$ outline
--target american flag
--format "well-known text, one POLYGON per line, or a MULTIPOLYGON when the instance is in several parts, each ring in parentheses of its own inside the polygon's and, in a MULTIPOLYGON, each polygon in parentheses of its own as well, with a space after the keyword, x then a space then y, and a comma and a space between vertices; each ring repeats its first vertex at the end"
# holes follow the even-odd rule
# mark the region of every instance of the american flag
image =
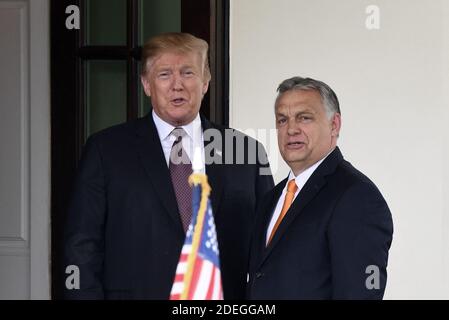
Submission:
POLYGON ((170 296, 170 300, 223 300, 223 294, 219 258, 219 253, 217 237, 213 215, 209 198, 210 189, 205 175, 195 173, 190 178, 193 188, 192 200, 193 208, 192 220, 186 233, 186 238, 181 253, 177 268, 175 277, 170 296))

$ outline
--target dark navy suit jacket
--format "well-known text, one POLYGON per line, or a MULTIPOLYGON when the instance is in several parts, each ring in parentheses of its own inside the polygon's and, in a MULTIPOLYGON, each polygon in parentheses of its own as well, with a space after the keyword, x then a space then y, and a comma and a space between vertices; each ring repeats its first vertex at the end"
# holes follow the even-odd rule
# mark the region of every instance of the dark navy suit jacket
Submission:
POLYGON ((265 244, 267 228, 277 202, 288 179, 278 184, 265 198, 259 207, 259 212, 252 240, 248 289, 248 297, 252 299, 382 299, 386 285, 388 252, 392 240, 393 226, 391 214, 386 202, 377 188, 370 180, 345 160, 337 147, 317 168, 293 202, 268 247, 265 244))
MULTIPOLYGON (((150 113, 147 117, 101 131, 88 139, 81 159, 64 230, 64 266, 77 265, 80 271, 80 289, 64 290, 65 297, 76 299, 167 299, 170 293, 180 253, 185 237, 168 169, 156 128, 150 113)), ((217 163, 206 165, 206 172, 212 189, 211 200, 218 236, 224 295, 224 299, 240 299, 245 297, 245 291, 248 262, 250 235, 255 219, 256 201, 275 186, 271 175, 259 175, 261 163, 248 160, 248 147, 244 152, 246 157, 243 164, 225 165, 217 163)), ((223 141, 219 148, 209 148, 205 156, 217 156, 220 150, 223 162, 228 151, 224 143, 224 127, 216 126, 202 118, 202 129, 217 128, 222 134, 223 141)), ((263 147, 245 135, 246 142, 253 141, 262 154, 266 154, 263 147)), ((236 158, 236 141, 230 144, 236 158)), ((236 136, 242 138, 243 134, 233 131, 236 136)))

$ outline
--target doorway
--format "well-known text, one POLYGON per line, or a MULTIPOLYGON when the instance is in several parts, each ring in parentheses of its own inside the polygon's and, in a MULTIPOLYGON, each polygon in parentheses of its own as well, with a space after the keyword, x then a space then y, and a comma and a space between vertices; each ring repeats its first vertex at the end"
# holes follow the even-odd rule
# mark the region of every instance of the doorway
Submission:
POLYGON ((52 254, 52 298, 57 299, 61 297, 60 289, 64 282, 60 273, 60 262, 62 227, 73 181, 83 145, 89 135, 109 126, 144 116, 151 108, 148 98, 144 94, 139 80, 141 48, 146 39, 156 34, 164 32, 188 32, 207 41, 210 47, 209 58, 212 77, 209 90, 203 101, 201 112, 208 118, 218 124, 228 125, 228 69, 229 53, 228 47, 229 19, 229 0, 51 0, 51 140, 52 147, 51 158, 51 186, 52 198, 51 202, 52 254), (65 10, 72 4, 80 10, 80 29, 66 29, 66 20, 69 15, 65 10))

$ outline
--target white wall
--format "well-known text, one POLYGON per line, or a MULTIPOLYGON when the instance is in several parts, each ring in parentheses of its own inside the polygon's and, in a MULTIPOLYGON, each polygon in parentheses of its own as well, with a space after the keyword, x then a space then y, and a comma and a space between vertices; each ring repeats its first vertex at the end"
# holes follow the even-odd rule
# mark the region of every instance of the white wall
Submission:
POLYGON ((0 299, 48 299, 50 294, 49 260, 50 230, 50 137, 49 18, 49 9, 48 0, 6 1, 0 0, 0 224, 0 299))
MULTIPOLYGON (((389 276, 385 299, 449 299, 449 151, 449 136, 447 124, 449 120, 449 6, 448 0, 343 0, 339 1, 329 0, 306 1, 302 0, 232 0, 231 5, 231 27, 230 46, 231 70, 230 125, 237 128, 274 128, 273 104, 277 85, 283 80, 294 75, 309 76, 326 82, 336 91, 341 103, 343 126, 339 143, 345 157, 374 181, 383 193, 393 214, 395 230, 389 261, 389 276), (377 5, 380 9, 380 30, 368 30, 365 26, 366 15, 365 10, 368 5, 377 5)), ((276 149, 267 144, 276 182, 287 175, 287 169, 276 149)))

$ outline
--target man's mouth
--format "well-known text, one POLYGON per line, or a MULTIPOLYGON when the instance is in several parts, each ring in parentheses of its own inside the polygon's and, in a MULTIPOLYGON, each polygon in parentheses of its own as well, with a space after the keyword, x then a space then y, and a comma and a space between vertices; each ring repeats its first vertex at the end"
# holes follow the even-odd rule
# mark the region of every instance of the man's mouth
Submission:
POLYGON ((291 142, 287 143, 287 148, 290 149, 298 149, 302 148, 305 144, 304 142, 296 141, 295 142, 291 142))
POLYGON ((184 104, 186 101, 186 99, 182 98, 174 98, 176 99, 172 99, 171 102, 173 105, 178 106, 184 104))

